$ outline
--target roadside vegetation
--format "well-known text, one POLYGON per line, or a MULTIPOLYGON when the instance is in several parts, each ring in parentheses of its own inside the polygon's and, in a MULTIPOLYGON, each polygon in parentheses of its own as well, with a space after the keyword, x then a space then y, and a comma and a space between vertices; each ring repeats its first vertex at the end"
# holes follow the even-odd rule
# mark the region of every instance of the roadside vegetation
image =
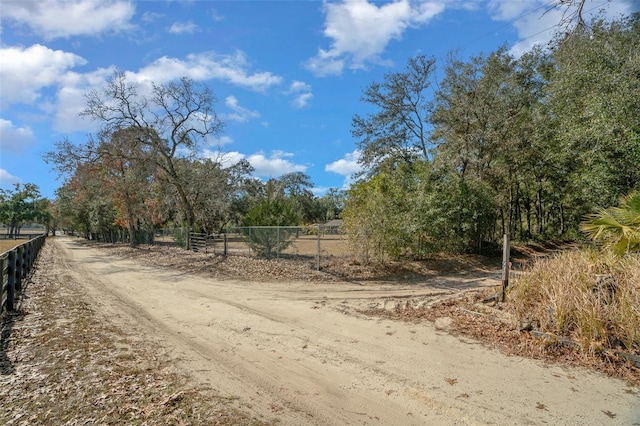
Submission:
POLYGON ((566 244, 517 244, 519 265, 512 275, 505 302, 499 302, 499 288, 469 292, 460 297, 425 307, 414 307, 408 302, 392 311, 374 309, 365 313, 392 317, 410 321, 425 319, 438 323, 444 318, 451 323, 449 330, 462 335, 470 336, 490 346, 499 348, 509 354, 536 358, 552 362, 584 366, 624 380, 631 386, 637 386, 640 381, 640 191, 635 191, 620 199, 618 206, 601 209, 585 218, 580 227, 594 243, 566 244))
POLYGON ((362 99, 374 112, 363 117, 356 115, 353 120, 353 136, 359 140, 360 162, 364 169, 361 179, 348 190, 343 217, 355 251, 360 259, 377 261, 389 258, 424 258, 440 251, 490 253, 506 233, 516 242, 581 239, 580 225, 587 215, 616 204, 619 197, 629 194, 640 185, 640 118, 638 111, 640 50, 640 14, 613 22, 595 21, 560 36, 546 49, 535 48, 516 58, 505 48, 465 60, 453 52, 445 63, 436 65, 435 59, 424 55, 409 59, 404 70, 387 74, 382 82, 373 82, 364 90, 362 99), (436 69, 445 77, 435 82, 436 69))
POLYGON ((553 257, 539 260, 516 279, 507 301, 512 304, 520 324, 525 323, 527 328, 540 330, 577 341, 582 352, 590 356, 605 357, 615 356, 617 351, 640 355, 640 191, 636 191, 620 200, 619 206, 605 209, 591 215, 582 225, 582 229, 601 246, 563 252, 553 257))
POLYGON ((53 221, 53 215, 51 209, 51 201, 41 196, 39 188, 33 184, 15 184, 12 190, 0 189, 0 224, 6 225, 6 238, 18 238, 23 227, 30 223, 37 223, 46 226, 48 230, 53 221))
POLYGON ((582 352, 596 356, 612 355, 615 350, 624 351, 640 355, 640 255, 631 255, 620 258, 593 249, 568 251, 546 259, 540 259, 515 280, 506 302, 513 305, 516 316, 524 326, 572 339, 580 344, 582 352))

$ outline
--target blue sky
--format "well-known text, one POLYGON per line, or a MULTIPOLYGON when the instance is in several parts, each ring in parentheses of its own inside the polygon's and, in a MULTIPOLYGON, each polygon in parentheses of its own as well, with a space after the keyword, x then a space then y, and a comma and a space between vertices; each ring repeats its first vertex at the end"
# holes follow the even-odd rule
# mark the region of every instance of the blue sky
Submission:
MULTIPOLYGON (((126 72, 130 81, 163 83, 184 76, 206 83, 217 96, 216 112, 226 122, 224 133, 202 150, 204 156, 215 156, 220 146, 229 161, 246 158, 256 170, 255 175, 263 180, 298 170, 309 175, 319 196, 331 187, 343 188, 349 185, 351 175, 358 170, 356 142, 350 134, 352 116, 371 112, 360 100, 363 89, 374 81, 381 81, 385 73, 403 69, 408 58, 420 53, 435 57, 441 69, 449 51, 458 50, 462 57, 493 51, 505 43, 516 56, 537 43, 547 44, 562 17, 562 9, 550 9, 551 0, 466 0, 328 1, 198 1, 0 0, 0 188, 10 188, 13 183, 36 183, 44 196, 51 198, 62 182, 43 160, 43 154, 65 137, 81 143, 97 125, 78 116, 84 105, 83 95, 93 89, 99 89, 115 70, 126 72)), ((608 16, 615 17, 640 9, 638 0, 588 0, 585 9, 588 16, 604 8, 608 16)))

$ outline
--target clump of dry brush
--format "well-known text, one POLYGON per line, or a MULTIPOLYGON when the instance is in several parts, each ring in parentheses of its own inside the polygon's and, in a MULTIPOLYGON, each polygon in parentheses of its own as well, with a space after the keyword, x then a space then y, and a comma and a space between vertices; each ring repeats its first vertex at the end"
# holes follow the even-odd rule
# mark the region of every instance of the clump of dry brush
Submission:
POLYGON ((518 318, 530 322, 544 331, 572 339, 580 343, 583 352, 598 356, 610 350, 622 350, 640 355, 640 252, 620 257, 611 252, 591 250, 575 250, 561 253, 553 257, 538 260, 529 270, 515 279, 508 297, 515 307, 518 318))

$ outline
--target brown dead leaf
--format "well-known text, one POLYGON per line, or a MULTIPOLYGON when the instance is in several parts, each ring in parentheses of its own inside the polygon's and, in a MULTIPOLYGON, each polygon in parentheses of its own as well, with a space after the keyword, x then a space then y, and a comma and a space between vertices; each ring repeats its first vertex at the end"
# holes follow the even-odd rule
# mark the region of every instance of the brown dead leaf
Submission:
POLYGON ((536 408, 542 410, 546 410, 548 411, 545 405, 546 404, 543 404, 539 402, 538 401, 536 408))
POLYGON ((457 378, 445 378, 445 381, 448 383, 453 386, 454 385, 458 382, 457 378))
POLYGON ((602 412, 610 418, 614 419, 617 415, 617 414, 612 412, 608 410, 602 410, 602 412))

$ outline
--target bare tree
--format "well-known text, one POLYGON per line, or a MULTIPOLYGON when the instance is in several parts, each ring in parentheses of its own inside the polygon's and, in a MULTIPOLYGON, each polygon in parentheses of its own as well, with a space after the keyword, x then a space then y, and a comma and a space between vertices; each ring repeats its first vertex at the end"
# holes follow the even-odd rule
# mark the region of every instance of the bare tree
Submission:
POLYGON ((362 101, 375 107, 376 112, 363 117, 356 114, 352 120, 352 135, 359 140, 358 145, 361 152, 360 162, 365 168, 374 170, 387 160, 411 163, 418 160, 428 161, 429 142, 428 121, 431 105, 430 97, 431 79, 435 70, 435 59, 422 55, 409 59, 405 71, 385 74, 383 83, 374 82, 363 91, 362 101))
POLYGON ((178 195, 180 209, 190 229, 193 229, 196 217, 193 204, 188 195, 187 187, 188 183, 180 174, 176 161, 196 154, 202 143, 210 136, 220 134, 224 126, 214 111, 215 97, 206 85, 197 83, 186 77, 161 85, 153 83, 147 93, 142 85, 128 81, 125 73, 115 72, 102 92, 95 90, 86 95, 86 107, 80 115, 102 123, 101 133, 113 134, 124 129, 129 129, 129 136, 133 136, 138 148, 132 152, 144 151, 161 171, 159 178, 173 186, 178 195))
POLYGON ((559 32, 568 37, 576 31, 588 28, 587 19, 584 15, 595 8, 604 7, 605 4, 610 2, 613 0, 605 0, 605 3, 599 2, 593 9, 585 9, 587 6, 588 0, 557 0, 554 2, 550 3, 545 13, 557 8, 562 9, 562 18, 558 24, 559 32))

